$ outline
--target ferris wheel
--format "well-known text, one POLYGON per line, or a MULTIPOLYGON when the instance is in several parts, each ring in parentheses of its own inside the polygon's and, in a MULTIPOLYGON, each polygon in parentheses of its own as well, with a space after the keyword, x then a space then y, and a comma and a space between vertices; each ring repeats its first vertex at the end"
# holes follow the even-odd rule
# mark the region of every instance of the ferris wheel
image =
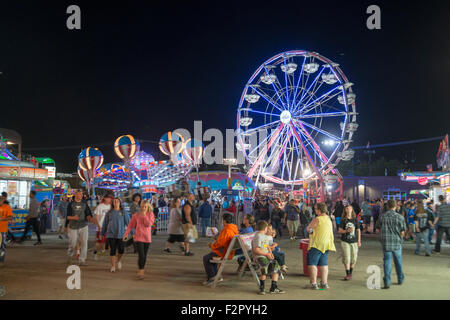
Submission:
POLYGON ((281 53, 264 62, 251 76, 242 93, 237 112, 237 149, 243 152, 248 163, 248 176, 259 182, 263 179, 267 182, 294 186, 317 179, 324 181, 328 177, 339 174, 335 168, 339 161, 352 159, 354 151, 348 149, 354 133, 357 129, 355 95, 352 90, 353 83, 349 82, 339 65, 315 52, 296 50, 281 53))

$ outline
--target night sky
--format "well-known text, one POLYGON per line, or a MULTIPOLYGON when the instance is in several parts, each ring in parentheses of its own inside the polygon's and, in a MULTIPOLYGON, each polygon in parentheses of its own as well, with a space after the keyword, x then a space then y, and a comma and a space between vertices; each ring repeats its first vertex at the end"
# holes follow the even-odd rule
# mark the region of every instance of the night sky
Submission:
MULTIPOLYGON (((206 3, 191 1, 54 1, 4 1, 0 8, 0 106, 1 110, 0 127, 14 129, 22 135, 25 152, 54 158, 59 172, 71 172, 75 170, 80 147, 59 150, 54 147, 97 146, 104 152, 106 162, 116 161, 112 148, 113 140, 120 135, 130 133, 140 139, 157 141, 164 132, 182 127, 193 130, 193 120, 203 120, 203 128, 235 128, 237 107, 242 90, 252 73, 267 59, 280 52, 296 49, 315 51, 338 63, 354 86, 360 128, 356 134, 353 145, 376 144, 442 136, 450 131, 450 1, 431 0, 426 2, 408 1, 316 1, 238 2, 210 1, 206 3), (382 14, 382 30, 371 31, 366 28, 366 7, 371 4, 379 4, 382 14), (81 30, 67 30, 66 25, 66 7, 74 3, 81 7, 81 30)), ((439 141, 400 148, 380 149, 376 156, 401 157, 403 152, 414 150, 419 164, 434 163, 439 141)), ((143 143, 144 150, 159 155, 155 144, 143 143)))

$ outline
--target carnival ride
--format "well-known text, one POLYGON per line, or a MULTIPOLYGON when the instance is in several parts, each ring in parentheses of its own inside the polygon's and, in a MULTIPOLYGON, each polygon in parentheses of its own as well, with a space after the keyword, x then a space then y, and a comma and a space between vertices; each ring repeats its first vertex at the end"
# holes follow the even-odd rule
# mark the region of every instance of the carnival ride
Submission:
POLYGON ((254 180, 257 187, 262 181, 291 187, 292 192, 297 185, 308 187, 317 198, 324 200, 327 186, 338 181, 341 188, 335 188, 342 193, 342 178, 335 166, 342 160, 347 161, 352 159, 354 151, 348 149, 354 133, 357 129, 355 95, 352 90, 353 83, 349 82, 339 65, 315 52, 296 50, 278 54, 264 62, 251 76, 242 93, 237 112, 237 149, 244 153, 248 166, 247 175, 254 180))
POLYGON ((82 151, 79 156, 79 161, 78 174, 85 183, 88 190, 97 188, 113 190, 117 192, 125 191, 131 188, 139 189, 144 193, 157 193, 157 188, 163 188, 176 183, 190 172, 194 165, 194 163, 187 160, 181 155, 185 147, 184 140, 181 136, 168 132, 161 138, 162 144, 162 151, 172 159, 168 160, 156 161, 153 156, 140 149, 140 144, 133 136, 129 135, 121 136, 115 140, 114 147, 115 154, 124 162, 102 164, 103 158, 100 151, 96 148, 87 148, 82 151))

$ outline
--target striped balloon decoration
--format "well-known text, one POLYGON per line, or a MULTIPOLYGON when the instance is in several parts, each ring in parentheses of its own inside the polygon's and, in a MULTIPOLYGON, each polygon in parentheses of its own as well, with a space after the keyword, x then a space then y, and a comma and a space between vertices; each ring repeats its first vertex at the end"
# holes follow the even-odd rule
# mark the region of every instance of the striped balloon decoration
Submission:
POLYGON ((79 165, 77 170, 79 178, 88 184, 90 183, 91 179, 91 175, 90 175, 88 170, 83 170, 79 165))
POLYGON ((159 147, 162 153, 166 155, 171 156, 182 152, 184 139, 179 133, 173 132, 167 132, 160 138, 159 147))
POLYGON ((204 146, 201 141, 193 139, 189 139, 185 144, 184 146, 183 153, 186 160, 194 165, 198 166, 200 163, 204 150, 204 146))
POLYGON ((133 136, 129 135, 123 135, 116 139, 115 143, 114 144, 114 150, 116 154, 119 158, 124 160, 127 161, 133 159, 138 152, 139 152, 140 146, 139 144, 133 136))
POLYGON ((81 152, 78 157, 79 161, 79 165, 81 169, 86 170, 92 172, 92 174, 102 165, 103 161, 103 155, 99 149, 98 148, 88 147, 81 152))

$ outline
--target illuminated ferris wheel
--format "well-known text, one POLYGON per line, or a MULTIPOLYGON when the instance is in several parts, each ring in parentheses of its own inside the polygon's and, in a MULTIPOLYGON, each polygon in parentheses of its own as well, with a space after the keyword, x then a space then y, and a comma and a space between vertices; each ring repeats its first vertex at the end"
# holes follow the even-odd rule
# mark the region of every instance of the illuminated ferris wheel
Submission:
POLYGON ((339 65, 317 53, 297 50, 281 53, 264 62, 251 76, 242 93, 237 112, 237 121, 238 137, 237 148, 244 153, 248 164, 248 176, 259 182, 263 179, 267 182, 286 185, 297 185, 317 179, 323 181, 326 177, 337 173, 335 167, 340 160, 350 160, 355 152, 348 149, 354 133, 357 129, 355 95, 352 90, 353 83, 349 82, 339 65))

